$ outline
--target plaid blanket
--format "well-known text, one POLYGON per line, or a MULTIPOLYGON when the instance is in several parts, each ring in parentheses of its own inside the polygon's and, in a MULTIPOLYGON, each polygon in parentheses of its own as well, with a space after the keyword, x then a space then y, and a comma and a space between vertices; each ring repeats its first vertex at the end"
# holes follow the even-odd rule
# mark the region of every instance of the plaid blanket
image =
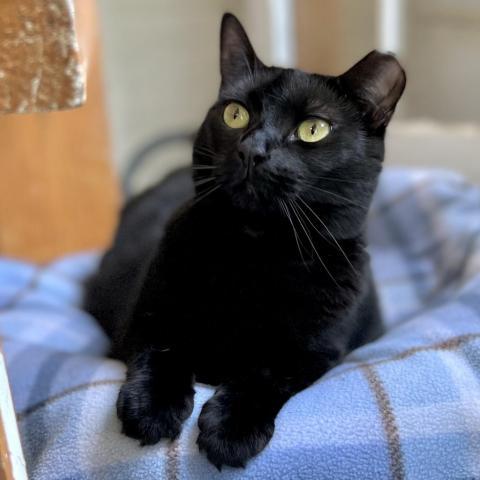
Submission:
POLYGON ((115 400, 124 375, 124 365, 104 357, 108 342, 92 318, 78 308, 82 278, 95 267, 97 256, 88 254, 74 256, 40 267, 6 259, 0 259, 0 324, 27 466, 32 479, 307 479, 480 479, 480 189, 449 172, 387 170, 383 175, 371 212, 369 231, 372 259, 388 330, 382 338, 351 353, 344 362, 286 404, 277 418, 275 435, 265 451, 251 461, 245 470, 225 469, 220 473, 199 454, 195 442, 197 434, 196 419, 202 405, 214 391, 208 386, 196 385, 195 410, 177 441, 140 448, 136 442, 120 434, 120 424, 115 415, 115 400))

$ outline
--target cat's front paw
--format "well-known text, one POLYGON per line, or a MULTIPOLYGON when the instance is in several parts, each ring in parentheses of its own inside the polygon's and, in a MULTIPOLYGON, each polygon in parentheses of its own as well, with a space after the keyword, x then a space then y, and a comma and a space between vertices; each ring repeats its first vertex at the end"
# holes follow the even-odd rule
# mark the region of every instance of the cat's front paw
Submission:
POLYGON ((117 414, 122 423, 122 433, 132 438, 140 440, 141 445, 152 445, 164 438, 173 440, 180 434, 183 422, 190 416, 193 409, 193 400, 194 390, 167 400, 160 399, 146 389, 139 388, 138 384, 133 384, 126 382, 120 390, 117 402, 117 414))
POLYGON ((245 467, 246 462, 263 450, 273 435, 274 429, 274 421, 263 417, 249 407, 249 402, 225 392, 219 391, 204 405, 198 420, 198 424, 200 431, 197 441, 200 451, 205 453, 209 461, 220 470, 225 465, 236 467, 245 467))

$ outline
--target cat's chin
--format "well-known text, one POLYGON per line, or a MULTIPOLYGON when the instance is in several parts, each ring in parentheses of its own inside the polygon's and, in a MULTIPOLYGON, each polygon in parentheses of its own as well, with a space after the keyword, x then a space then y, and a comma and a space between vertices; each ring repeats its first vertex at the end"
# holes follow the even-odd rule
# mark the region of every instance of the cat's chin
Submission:
POLYGON ((235 194, 231 196, 231 201, 234 208, 244 211, 249 212, 255 213, 263 211, 262 205, 257 198, 252 195, 245 195, 235 194))
POLYGON ((256 213, 263 213, 269 211, 268 205, 270 202, 265 197, 264 193, 254 186, 250 180, 243 180, 231 186, 227 189, 231 200, 232 205, 236 208, 247 212, 256 213))
POLYGON ((232 204, 234 208, 246 214, 251 218, 260 218, 271 219, 271 215, 278 212, 278 205, 277 200, 273 199, 269 202, 264 199, 255 198, 251 197, 237 197, 232 198, 232 204))

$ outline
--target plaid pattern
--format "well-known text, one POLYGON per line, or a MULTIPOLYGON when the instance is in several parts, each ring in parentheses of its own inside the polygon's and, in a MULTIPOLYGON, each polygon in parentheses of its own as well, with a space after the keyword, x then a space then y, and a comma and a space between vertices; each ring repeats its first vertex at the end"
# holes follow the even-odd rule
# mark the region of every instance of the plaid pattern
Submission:
POLYGON ((197 434, 196 419, 204 401, 212 394, 213 389, 197 384, 194 411, 178 441, 140 448, 137 443, 120 434, 120 425, 115 415, 116 396, 125 371, 121 363, 103 358, 108 342, 94 321, 77 308, 80 292, 80 280, 95 267, 96 255, 77 255, 41 268, 5 259, 0 260, 0 323, 27 465, 32 479, 279 479, 480 479, 480 191, 455 174, 446 172, 387 170, 383 175, 371 212, 369 232, 373 266, 389 331, 382 338, 351 353, 346 360, 311 387, 291 399, 279 414, 273 439, 264 452, 243 470, 225 469, 220 474, 198 452, 195 442, 197 434))

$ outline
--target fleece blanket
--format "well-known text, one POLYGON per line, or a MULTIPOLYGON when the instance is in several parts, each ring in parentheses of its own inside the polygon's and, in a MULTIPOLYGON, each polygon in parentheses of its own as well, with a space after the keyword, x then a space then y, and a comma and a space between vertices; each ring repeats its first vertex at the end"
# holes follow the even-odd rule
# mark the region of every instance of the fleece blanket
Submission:
POLYGON ((196 385, 195 408, 180 437, 173 443, 164 441, 154 446, 142 447, 121 434, 114 403, 124 375, 124 365, 104 357, 109 343, 93 319, 79 308, 82 279, 96 266, 97 254, 75 255, 47 265, 37 266, 7 259, 0 259, 0 326, 26 462, 31 480, 90 479, 196 479, 480 479, 480 189, 467 183, 463 178, 449 172, 387 170, 383 175, 370 215, 369 232, 372 261, 388 329, 382 338, 351 353, 344 362, 286 404, 277 418, 275 435, 266 449, 243 469, 224 468, 220 473, 198 452, 195 442, 198 433, 196 422, 202 404, 214 393, 212 387, 196 385))

